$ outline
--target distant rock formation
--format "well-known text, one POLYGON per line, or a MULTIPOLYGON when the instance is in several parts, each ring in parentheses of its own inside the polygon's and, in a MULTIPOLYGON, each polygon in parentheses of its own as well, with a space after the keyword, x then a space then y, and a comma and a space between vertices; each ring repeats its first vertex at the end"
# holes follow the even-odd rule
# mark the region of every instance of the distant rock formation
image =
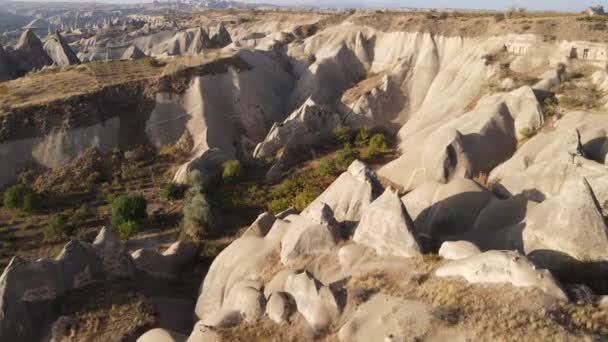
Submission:
POLYGON ((49 56, 45 50, 43 44, 30 28, 22 33, 15 50, 13 53, 14 58, 17 64, 17 76, 23 75, 35 69, 39 69, 45 66, 52 65, 53 61, 49 56))
POLYGON ((223 23, 221 23, 215 28, 210 30, 209 35, 212 41, 215 43, 216 47, 224 47, 232 43, 232 39, 230 34, 226 28, 225 27, 223 23))
POLYGON ((599 5, 595 5, 597 6, 592 6, 587 9, 584 13, 587 15, 592 16, 602 15, 606 15, 606 13, 604 10, 603 6, 599 5))
POLYGON ((80 64, 80 61, 77 56, 71 48, 58 31, 55 32, 55 33, 49 36, 44 44, 44 49, 48 55, 53 61, 55 65, 62 66, 80 64))
POLYGON ((135 45, 131 45, 123 54, 120 59, 123 60, 134 60, 141 59, 147 57, 147 55, 136 46, 135 45))
POLYGON ((14 79, 16 76, 16 66, 14 61, 9 53, 5 51, 3 47, 0 44, 0 81, 4 81, 14 79))

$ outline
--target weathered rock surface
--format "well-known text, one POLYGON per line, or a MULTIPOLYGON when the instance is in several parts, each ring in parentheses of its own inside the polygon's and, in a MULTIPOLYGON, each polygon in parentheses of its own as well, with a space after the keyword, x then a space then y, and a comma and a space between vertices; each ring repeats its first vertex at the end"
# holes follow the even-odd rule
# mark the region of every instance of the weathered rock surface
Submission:
POLYGON ((148 331, 138 338, 136 342, 184 342, 188 337, 184 335, 175 332, 169 331, 161 328, 157 328, 148 331))
POLYGON ((368 301, 361 305, 354 314, 340 329, 338 333, 338 339, 345 342, 386 341, 416 340, 430 337, 433 333, 433 318, 431 306, 422 302, 395 297, 380 293, 375 295, 368 301))
POLYGON ((403 204, 395 191, 389 188, 382 195, 369 205, 365 209, 353 236, 353 241, 366 245, 375 249, 376 253, 381 256, 388 255, 405 257, 409 257, 421 255, 421 249, 413 233, 413 223, 403 204))
POLYGON ((323 203, 313 203, 305 212, 293 221, 289 226, 281 242, 281 250, 280 255, 281 261, 284 265, 288 265, 294 262, 301 257, 319 254, 326 252, 336 245, 337 239, 339 235, 339 228, 337 223, 334 218, 333 213, 330 207, 323 203))
POLYGON ((364 209, 369 205, 383 192, 383 188, 378 181, 375 174, 364 164, 356 159, 348 168, 347 171, 341 174, 318 198, 314 200, 311 206, 324 203, 331 208, 336 219, 343 222, 355 222, 361 219, 364 209))
POLYGON ((93 244, 97 253, 103 262, 103 268, 107 275, 112 278, 129 278, 133 276, 135 268, 133 261, 127 250, 120 240, 116 233, 105 227, 101 229, 93 244))
POLYGON ((472 243, 467 241, 445 241, 441 246, 439 250, 438 254, 445 259, 450 260, 458 260, 468 258, 476 255, 481 253, 478 247, 472 243))
POLYGON ((0 81, 4 81, 14 79, 17 75, 17 67, 15 62, 9 53, 4 50, 1 44, 0 46, 0 81))
POLYGON ((524 248, 527 254, 537 251, 561 252, 581 261, 608 261, 608 230, 593 192, 587 181, 583 178, 575 178, 564 182, 559 195, 546 200, 542 203, 528 216, 523 233, 524 248))
MULTIPOLYGON (((279 252, 280 243, 287 226, 283 220, 277 220, 266 236, 262 237, 247 235, 236 240, 220 253, 213 262, 202 284, 199 297, 197 301, 195 312, 201 323, 210 326, 216 326, 226 323, 227 319, 224 315, 234 310, 224 305, 234 288, 238 289, 237 284, 247 284, 251 285, 259 280, 263 269, 279 252)), ((241 321, 242 317, 240 310, 237 319, 241 321)))
POLYGON ((446 184, 432 183, 423 184, 402 198, 404 204, 413 220, 416 233, 428 237, 438 238, 461 234, 473 228, 478 215, 495 196, 472 180, 457 178, 446 184))
POLYGON ((329 287, 325 286, 305 272, 296 274, 292 274, 286 279, 285 286, 285 292, 289 293, 295 299, 298 312, 302 315, 313 330, 318 331, 323 330, 328 327, 331 323, 337 319, 341 310, 334 295, 329 287))
POLYGON ((178 276, 179 272, 185 265, 194 260, 198 253, 198 246, 193 241, 178 241, 168 247, 166 251, 161 254, 151 249, 139 249, 131 254, 136 268, 141 271, 145 272, 155 277, 170 279, 174 279, 178 276))
POLYGON ((55 65, 62 66, 72 65, 81 63, 77 56, 65 40, 57 30, 53 35, 48 36, 46 41, 44 44, 44 49, 55 65))
POLYGON ((135 60, 145 58, 148 56, 136 46, 132 45, 128 48, 127 48, 120 58, 122 60, 135 60))
POLYGON ((22 33, 13 53, 13 57, 17 64, 17 71, 18 75, 22 75, 32 70, 41 68, 53 64, 53 60, 48 55, 44 48, 43 44, 31 29, 28 29, 22 33))
POLYGON ((450 262, 442 266, 435 271, 436 275, 440 277, 463 277, 468 281, 472 283, 510 283, 517 287, 532 287, 537 288, 552 296, 562 299, 567 300, 567 297, 559 284, 548 270, 539 269, 534 265, 524 256, 516 252, 506 251, 497 251, 493 250, 463 259, 450 262))
POLYGON ((270 297, 266 306, 266 314, 274 323, 280 324, 284 322, 288 319, 291 314, 293 309, 287 294, 283 292, 274 292, 270 297))

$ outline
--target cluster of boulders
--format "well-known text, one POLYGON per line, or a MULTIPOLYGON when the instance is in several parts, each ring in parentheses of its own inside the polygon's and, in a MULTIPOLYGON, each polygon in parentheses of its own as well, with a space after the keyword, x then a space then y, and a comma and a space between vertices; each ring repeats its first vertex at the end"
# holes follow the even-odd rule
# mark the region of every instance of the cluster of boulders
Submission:
POLYGON ((138 274, 147 274, 153 279, 171 280, 176 278, 180 270, 198 254, 198 247, 194 242, 180 241, 172 245, 162 254, 146 249, 137 250, 131 255, 115 233, 109 229, 103 227, 92 244, 76 240, 68 242, 56 259, 44 259, 29 261, 14 256, 0 277, 0 303, 2 303, 0 317, 0 340, 13 341, 37 340, 44 331, 43 327, 56 318, 55 305, 69 291, 82 288, 97 282, 126 280, 134 278, 138 274))
MULTIPOLYGON (((345 311, 344 292, 349 291, 344 280, 361 273, 378 273, 401 267, 398 260, 420 257, 437 250, 444 260, 433 272, 437 278, 458 278, 472 283, 505 284, 537 290, 539 294, 558 301, 570 299, 568 293, 549 269, 556 267, 542 258, 543 252, 562 253, 581 261, 606 260, 607 229, 588 183, 583 178, 567 181, 560 196, 532 206, 524 199, 500 199, 470 179, 458 178, 446 184, 426 183, 401 198, 394 189, 382 187, 374 172, 356 160, 328 189, 299 214, 292 210, 276 215, 263 213, 241 237, 228 246, 214 261, 202 285, 195 312, 199 320, 189 340, 194 341, 221 340, 216 328, 256 322, 265 315, 276 324, 292 322, 295 313, 304 321, 302 336, 313 336, 342 321, 337 337, 342 341, 362 341, 416 333, 425 334, 432 330, 432 315, 421 314, 433 308, 427 303, 379 294, 365 300, 347 320, 342 319, 345 311), (420 309, 419 323, 414 313, 413 307, 420 309), (379 321, 374 318, 386 315, 386 319, 379 321)), ((141 336, 140 341, 166 341, 181 340, 170 333, 156 330, 141 336), (163 334, 174 339, 153 339, 163 334)))

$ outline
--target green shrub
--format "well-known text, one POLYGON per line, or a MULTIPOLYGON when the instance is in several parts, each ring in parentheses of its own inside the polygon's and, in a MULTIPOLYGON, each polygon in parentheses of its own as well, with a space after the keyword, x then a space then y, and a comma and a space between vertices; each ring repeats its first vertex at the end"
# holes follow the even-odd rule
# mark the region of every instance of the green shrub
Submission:
POLYGON ((90 207, 85 204, 83 204, 69 216, 68 223, 73 226, 77 228, 81 225, 89 218, 94 215, 93 211, 90 207))
POLYGON ((118 233, 121 240, 126 241, 137 234, 139 231, 139 224, 133 221, 126 221, 121 223, 118 227, 118 233))
POLYGON ((164 200, 168 201, 169 200, 174 200, 179 199, 182 195, 182 189, 178 184, 172 183, 168 183, 160 188, 159 193, 159 197, 164 200))
POLYGON ((30 212, 40 207, 40 197, 33 189, 26 185, 22 184, 15 184, 6 190, 3 195, 3 203, 4 207, 12 209, 20 209, 27 212, 30 212))
POLYGON ((336 166, 341 169, 347 169, 349 165, 359 157, 359 152, 352 148, 350 144, 346 144, 343 148, 336 153, 336 157, 335 162, 336 166))
POLYGON ((223 163, 223 170, 222 179, 226 182, 231 183, 235 182, 242 176, 243 172, 243 168, 241 164, 238 160, 231 160, 223 163))
POLYGON ((206 177, 198 170, 193 170, 188 173, 187 180, 187 184, 189 188, 188 192, 197 193, 202 193, 206 188, 208 181, 206 177))
POLYGON ((374 148, 381 151, 387 149, 388 147, 387 141, 385 135, 381 133, 377 133, 372 136, 369 140, 368 146, 371 148, 374 148))
POLYGON ((69 224, 69 219, 67 213, 59 213, 54 216, 51 220, 48 226, 44 229, 43 234, 45 241, 56 240, 62 240, 72 236, 74 232, 74 227, 69 224))
POLYGON ((145 64, 151 67, 161 67, 165 66, 165 63, 158 61, 156 58, 150 57, 145 59, 145 64))
POLYGON ((300 212, 302 211, 319 196, 323 192, 319 189, 315 188, 306 188, 295 197, 293 202, 293 206, 296 210, 300 212))
POLYGON ((199 193, 191 196, 187 197, 184 205, 183 212, 182 234, 195 240, 199 240, 211 233, 214 227, 214 219, 211 207, 207 198, 204 194, 199 193))
POLYGON ((370 134, 369 129, 368 129, 364 127, 359 130, 359 131, 355 139, 355 145, 359 147, 363 147, 367 145, 370 140, 370 134))
POLYGON ((337 169, 334 161, 330 159, 322 159, 319 164, 319 166, 317 170, 317 173, 322 177, 324 177, 334 175, 337 173, 337 169))
POLYGON ((348 128, 342 125, 338 125, 333 131, 333 134, 336 140, 341 144, 346 144, 350 142, 351 140, 351 134, 348 128))
POLYGON ((291 201, 287 198, 278 198, 273 200, 268 204, 268 211, 274 214, 277 214, 290 208, 291 206, 291 201))
POLYGON ((142 195, 134 194, 125 194, 112 199, 111 204, 111 223, 114 228, 118 228, 123 222, 132 221, 138 223, 147 218, 147 203, 145 199, 142 195))

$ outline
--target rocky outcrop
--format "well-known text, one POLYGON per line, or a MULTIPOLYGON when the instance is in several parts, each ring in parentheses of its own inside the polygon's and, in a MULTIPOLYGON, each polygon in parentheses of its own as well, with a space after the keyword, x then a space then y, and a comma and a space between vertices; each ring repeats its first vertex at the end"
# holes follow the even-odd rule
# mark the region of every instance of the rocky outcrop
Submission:
POLYGON ((0 46, 0 81, 5 81, 13 79, 17 76, 16 64, 12 57, 9 53, 5 51, 1 44, 0 46))
POLYGON ((402 198, 403 202, 414 222, 414 227, 417 234, 439 240, 460 234, 472 229, 479 214, 494 197, 492 193, 471 180, 458 178, 447 184, 431 183, 423 184, 402 198))
POLYGON ((474 244, 468 241, 445 241, 441 246, 437 254, 447 260, 456 260, 465 259, 476 255, 481 253, 480 249, 474 244))
POLYGON ((317 205, 322 202, 331 208, 336 219, 342 222, 355 222, 360 220, 365 209, 369 205, 384 191, 376 176, 367 166, 360 161, 356 160, 348 167, 347 171, 341 174, 318 198, 313 201, 311 205, 317 205))
MULTIPOLYGON (((251 289, 242 289, 251 287, 259 291, 260 287, 259 281, 263 268, 279 253, 280 243, 287 227, 284 221, 277 219, 268 233, 263 237, 247 235, 236 240, 220 253, 214 260, 201 286, 200 293, 196 306, 195 312, 202 324, 209 326, 219 326, 241 321, 245 315, 249 317, 257 316, 258 310, 253 308, 254 315, 248 314, 250 306, 241 303, 254 303, 251 289), (233 296, 229 301, 228 300, 228 296, 233 296), (242 290, 247 293, 241 294, 242 290)), ((261 301, 260 296, 254 296, 261 301)), ((260 304, 260 311, 264 306, 260 304)))
POLYGON ((320 283, 305 272, 288 275, 285 284, 285 292, 289 293, 295 300, 298 312, 302 315, 311 328, 315 331, 321 331, 325 329, 334 321, 338 318, 341 310, 335 297, 330 288, 320 283))
POLYGON ((184 335, 175 332, 160 328, 156 328, 148 331, 142 335, 137 339, 137 342, 185 342, 188 337, 184 335))
POLYGON ((284 323, 289 318, 291 314, 293 309, 289 297, 289 295, 283 292, 275 292, 271 294, 271 295, 266 306, 266 315, 274 322, 278 324, 284 323))
POLYGON ((48 55, 44 48, 43 44, 30 28, 22 33, 13 53, 14 59, 17 64, 17 75, 24 75, 30 71, 54 64, 53 61, 48 55))
POLYGON ((352 317, 341 327, 338 333, 338 341, 349 342, 382 341, 399 341, 411 339, 415 340, 428 338, 432 339, 434 333, 436 333, 435 324, 431 306, 423 302, 400 298, 378 293, 359 307, 352 317))
POLYGON ((191 241, 178 241, 167 248, 162 254, 150 249, 139 249, 131 254, 137 269, 155 277, 167 279, 175 279, 183 267, 194 260, 198 253, 198 248, 197 244, 191 241))
POLYGON ((147 56, 144 52, 139 49, 136 45, 130 45, 124 52, 120 58, 122 60, 136 60, 140 59, 148 57, 147 56))
POLYGON ((413 223, 401 201, 394 190, 389 188, 382 195, 369 205, 365 209, 353 236, 353 241, 370 247, 374 249, 378 255, 383 256, 390 255, 394 256, 407 257, 417 256, 421 255, 421 249, 413 233, 413 223))
POLYGON ((281 261, 285 266, 293 263, 302 257, 320 254, 328 251, 336 245, 338 237, 340 236, 339 227, 334 217, 333 212, 330 207, 323 203, 313 203, 304 213, 291 222, 281 242, 281 261))
POLYGON ((552 252, 562 253, 581 261, 608 261, 608 230, 593 192, 588 182, 583 178, 574 178, 564 183, 558 196, 553 197, 540 204, 527 218, 523 236, 524 247, 527 254, 535 253, 552 252))
POLYGON ((114 279, 118 277, 128 277, 133 275, 132 262, 121 243, 113 233, 103 227, 93 244, 73 240, 66 245, 55 260, 45 259, 34 261, 28 261, 17 257, 13 258, 0 277, 0 340, 6 341, 35 340, 43 330, 39 328, 54 318, 53 304, 69 291, 106 279, 114 279))
POLYGON ((450 262, 442 266, 435 271, 436 275, 440 277, 463 277, 468 281, 472 283, 510 283, 517 287, 532 287, 537 288, 552 296, 562 299, 567 300, 567 296, 550 272, 546 270, 539 269, 524 256, 516 252, 504 251, 488 251, 488 252, 477 254, 467 258, 450 262))
POLYGON ((220 24, 213 28, 209 30, 209 36, 211 41, 214 45, 214 47, 222 48, 232 43, 232 39, 230 34, 222 22, 220 24))
POLYGON ((56 31, 53 35, 49 35, 44 45, 44 49, 55 65, 62 66, 72 65, 81 63, 77 56, 71 48, 58 31, 56 31))

